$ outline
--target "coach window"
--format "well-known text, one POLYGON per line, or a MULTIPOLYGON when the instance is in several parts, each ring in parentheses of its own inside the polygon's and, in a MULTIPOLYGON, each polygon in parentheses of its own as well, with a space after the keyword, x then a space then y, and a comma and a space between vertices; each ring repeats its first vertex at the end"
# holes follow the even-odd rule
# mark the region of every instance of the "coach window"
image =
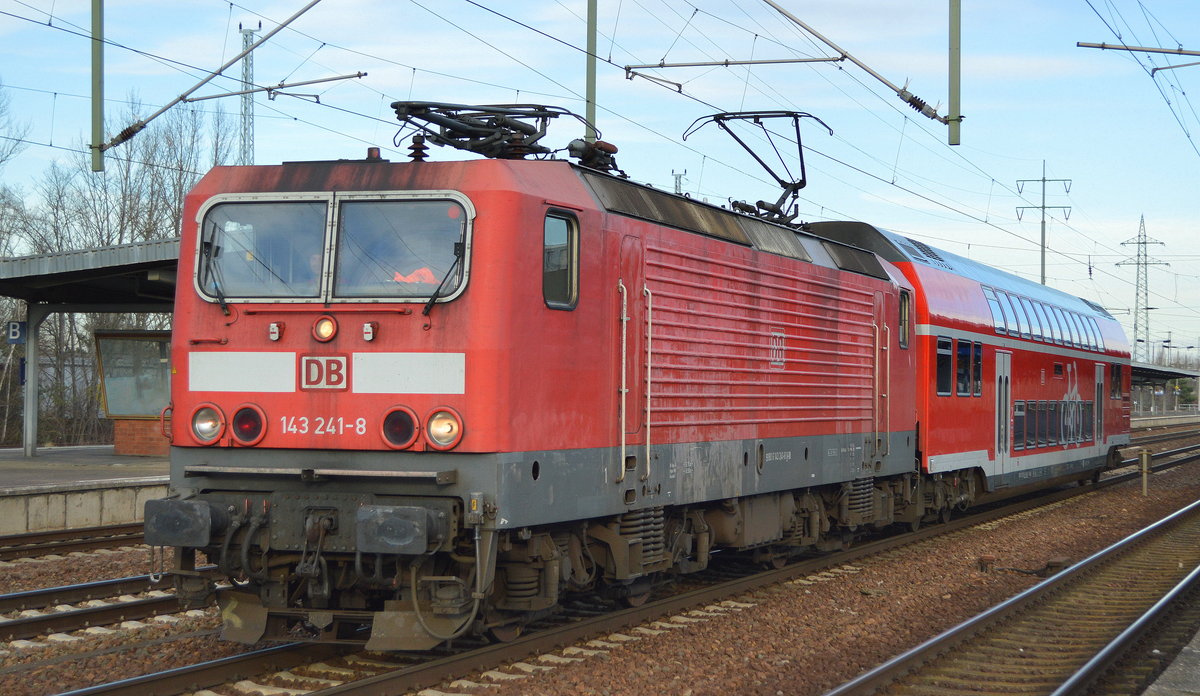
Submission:
POLYGON ((1060 440, 1060 428, 1061 424, 1060 415, 1060 403, 1055 401, 1051 401, 1047 403, 1049 410, 1049 415, 1047 416, 1049 431, 1047 436, 1048 444, 1052 446, 1058 444, 1060 440))
POLYGON ((1094 348, 1098 351, 1104 350, 1104 343, 1097 324, 1093 317, 1085 317, 1084 320, 1089 326, 1092 332, 1094 348))
POLYGON ((911 328, 911 294, 906 290, 901 290, 899 300, 898 337, 899 343, 899 347, 905 349, 909 347, 911 328))
POLYGON ((1090 443, 1094 438, 1094 402, 1083 402, 1083 412, 1082 416, 1083 432, 1083 440, 1090 443))
POLYGON ((1003 335, 1008 333, 1007 325, 999 301, 996 297, 995 291, 991 288, 986 286, 981 286, 989 307, 993 320, 994 330, 998 333, 1003 335))
POLYGON ((576 306, 578 290, 578 226, 573 216, 557 212, 551 212, 545 217, 544 232, 543 265, 543 295, 546 305, 551 308, 571 310, 576 306))
POLYGON ((1043 306, 1040 302, 1033 301, 1032 306, 1042 327, 1042 339, 1046 342, 1052 342, 1053 327, 1050 324, 1045 314, 1043 306))
POLYGON ((1025 424, 1026 420, 1025 411, 1025 401, 1015 401, 1013 407, 1013 450, 1022 450, 1025 446, 1025 424))
POLYGON ((1097 349, 1101 351, 1105 350, 1105 346, 1102 333, 1101 332, 1097 322, 1094 317, 1087 317, 1087 321, 1091 324, 1097 345, 1097 349))
POLYGON ((1027 405, 1027 410, 1025 422, 1025 449, 1033 449, 1037 447, 1038 417, 1039 410, 1035 401, 1029 401, 1027 405))
POLYGON ((1074 315, 1075 322, 1081 334, 1082 338, 1083 347, 1089 349, 1093 348, 1093 340, 1091 336, 1090 327, 1081 315, 1074 315))
POLYGON ((983 344, 976 341, 973 345, 972 378, 973 384, 973 395, 977 397, 982 396, 982 360, 983 344))
POLYGON ((1048 416, 1049 412, 1048 403, 1045 401, 1038 401, 1038 407, 1037 442, 1038 446, 1044 446, 1048 444, 1048 436, 1049 420, 1048 416))
POLYGON ((1097 351, 1102 349, 1098 335, 1094 323, 1090 317, 1085 316, 1081 316, 1080 319, 1089 337, 1089 341, 1092 349, 1097 351))
POLYGON ((1079 327, 1083 340, 1084 348, 1094 349, 1094 342, 1090 332, 1090 328, 1082 315, 1076 314, 1074 316, 1076 323, 1079 327))
POLYGON ((1008 301, 1006 295, 1001 291, 997 291, 998 301, 1005 319, 1007 330, 1007 334, 1015 337, 1019 336, 1019 332, 1016 317, 1011 306, 1008 301))
POLYGON ((1033 303, 1025 297, 1020 297, 1020 301, 1030 321, 1032 338, 1039 340, 1043 340, 1043 329, 1039 318, 1034 310, 1033 303))
POLYGON ((956 357, 955 374, 956 394, 960 396, 969 396, 971 392, 971 342, 960 339, 956 340, 956 357))
POLYGON ((1044 339, 1048 342, 1052 342, 1056 344, 1062 344, 1060 329, 1054 318, 1051 308, 1039 302, 1036 305, 1036 309, 1042 317, 1044 326, 1048 327, 1048 332, 1044 339))
POLYGON ((938 337, 936 347, 936 394, 942 396, 949 396, 952 392, 952 377, 953 367, 952 340, 947 337, 938 337))
POLYGON ((1079 348, 1092 348, 1092 339, 1087 337, 1087 331, 1084 330, 1084 319, 1077 314, 1073 312, 1070 315, 1070 320, 1075 323, 1075 334, 1079 336, 1079 348))
POLYGON ((1018 298, 1011 295, 1005 294, 1004 297, 1011 303, 1014 314, 1016 318, 1016 323, 1021 338, 1030 338, 1030 327, 1028 318, 1025 315, 1018 298))
POLYGON ((1123 365, 1114 363, 1110 367, 1110 399, 1120 399, 1122 395, 1123 369, 1123 365))
POLYGON ((1070 312, 1066 310, 1059 310, 1060 318, 1060 322, 1065 328, 1064 343, 1075 348, 1078 344, 1078 339, 1074 325, 1070 320, 1070 312))

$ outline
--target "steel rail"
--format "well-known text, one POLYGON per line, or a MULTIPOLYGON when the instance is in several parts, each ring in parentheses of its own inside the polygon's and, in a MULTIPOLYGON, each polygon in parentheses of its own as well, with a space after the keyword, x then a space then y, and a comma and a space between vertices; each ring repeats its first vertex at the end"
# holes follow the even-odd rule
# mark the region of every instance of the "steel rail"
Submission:
POLYGON ((264 672, 286 670, 305 663, 326 659, 345 652, 345 648, 322 644, 289 643, 257 651, 94 686, 62 693, 57 696, 140 696, 178 694, 202 689, 229 681, 249 678, 264 672))
POLYGON ((102 599, 127 594, 134 594, 162 588, 154 586, 148 574, 123 578, 18 592, 0 595, 0 613, 5 613, 30 609, 40 609, 45 607, 82 602, 94 599, 102 599))
MULTIPOLYGON (((1200 500, 1100 551, 1054 576, 1030 588, 963 623, 953 627, 916 647, 860 675, 829 692, 824 696, 861 696, 878 693, 941 655, 952 652, 966 641, 998 625, 1111 562, 1119 555, 1200 513, 1200 500)), ((1188 577, 1196 575, 1194 570, 1188 577)))
POLYGON ((30 638, 51 633, 68 632, 85 628, 141 619, 163 614, 175 613, 184 610, 177 597, 171 595, 115 602, 101 606, 73 608, 69 610, 19 618, 0 622, 0 640, 6 641, 30 638))
POLYGON ((8 560, 55 553, 64 553, 110 547, 118 545, 141 544, 143 537, 143 522, 135 523, 0 536, 0 560, 8 560))
POLYGON ((1137 447, 1155 443, 1200 436, 1200 429, 1192 429, 1185 431, 1179 431, 1145 436, 1132 439, 1127 447, 1137 447))
POLYGON ((1070 696, 1084 692, 1111 669, 1123 657, 1134 647, 1135 643, 1152 630, 1156 623, 1177 607, 1194 588, 1200 585, 1200 564, 1181 581, 1127 628, 1102 649, 1049 696, 1070 696))

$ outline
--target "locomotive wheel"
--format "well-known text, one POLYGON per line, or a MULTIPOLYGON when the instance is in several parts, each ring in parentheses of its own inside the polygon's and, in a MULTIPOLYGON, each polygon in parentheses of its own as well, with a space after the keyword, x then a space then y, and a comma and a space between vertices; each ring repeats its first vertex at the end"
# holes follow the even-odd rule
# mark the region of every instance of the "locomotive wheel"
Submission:
POLYGON ((945 507, 940 510, 939 515, 939 519, 942 524, 949 523, 951 519, 951 515, 952 511, 950 507, 945 507))
POLYGON ((491 627, 485 631, 489 639, 496 643, 507 643, 515 640, 522 634, 523 628, 523 624, 517 622, 491 627))
POLYGON ((619 600, 621 604, 629 608, 636 608, 644 605, 649 598, 651 592, 648 590, 635 594, 623 595, 619 600))
POLYGON ((907 525, 910 532, 917 532, 921 527, 922 523, 920 518, 910 521, 907 525))

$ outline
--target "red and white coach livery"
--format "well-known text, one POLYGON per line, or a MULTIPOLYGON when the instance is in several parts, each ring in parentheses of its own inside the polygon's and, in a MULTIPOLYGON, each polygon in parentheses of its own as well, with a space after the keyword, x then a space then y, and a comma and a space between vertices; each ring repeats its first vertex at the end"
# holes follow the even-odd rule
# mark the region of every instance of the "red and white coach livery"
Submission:
POLYGON ((172 496, 146 505, 146 542, 177 549, 174 571, 184 599, 203 601, 215 591, 210 573, 195 571, 198 551, 236 583, 219 593, 229 638, 363 642, 374 649, 427 649, 468 632, 509 638, 572 592, 603 592, 635 604, 659 578, 704 569, 716 550, 739 551, 771 564, 898 522, 913 527, 1004 492, 1092 477, 1128 439, 1128 347, 1117 323, 1098 306, 859 223, 794 224, 773 205, 746 215, 633 183, 617 170, 611 145, 572 143, 579 164, 551 158, 538 141, 561 110, 535 106, 479 107, 403 102, 395 104, 402 121, 421 124, 410 161, 361 160, 215 168, 187 195, 172 350, 172 496), (425 140, 488 155, 472 161, 427 162, 425 140))

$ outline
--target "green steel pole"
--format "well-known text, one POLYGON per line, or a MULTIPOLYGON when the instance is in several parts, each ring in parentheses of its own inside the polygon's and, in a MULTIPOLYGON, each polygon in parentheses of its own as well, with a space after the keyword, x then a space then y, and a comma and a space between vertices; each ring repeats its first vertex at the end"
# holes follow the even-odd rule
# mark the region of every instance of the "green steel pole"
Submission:
POLYGON ((960 145, 960 128, 961 118, 960 107, 961 65, 961 0, 949 0, 949 62, 948 71, 949 79, 947 124, 948 122, 948 145, 960 145))
POLYGON ((103 26, 103 0, 92 0, 92 43, 91 47, 92 79, 92 105, 91 168, 93 172, 104 172, 104 162, 102 146, 104 141, 104 99, 103 62, 104 58, 103 41, 104 37, 103 26))
POLYGON ((597 0, 588 0, 587 11, 587 46, 586 79, 586 106, 585 117, 587 124, 585 138, 588 142, 595 142, 597 137, 594 125, 596 121, 596 109, 595 105, 596 93, 596 62, 597 40, 597 0))

